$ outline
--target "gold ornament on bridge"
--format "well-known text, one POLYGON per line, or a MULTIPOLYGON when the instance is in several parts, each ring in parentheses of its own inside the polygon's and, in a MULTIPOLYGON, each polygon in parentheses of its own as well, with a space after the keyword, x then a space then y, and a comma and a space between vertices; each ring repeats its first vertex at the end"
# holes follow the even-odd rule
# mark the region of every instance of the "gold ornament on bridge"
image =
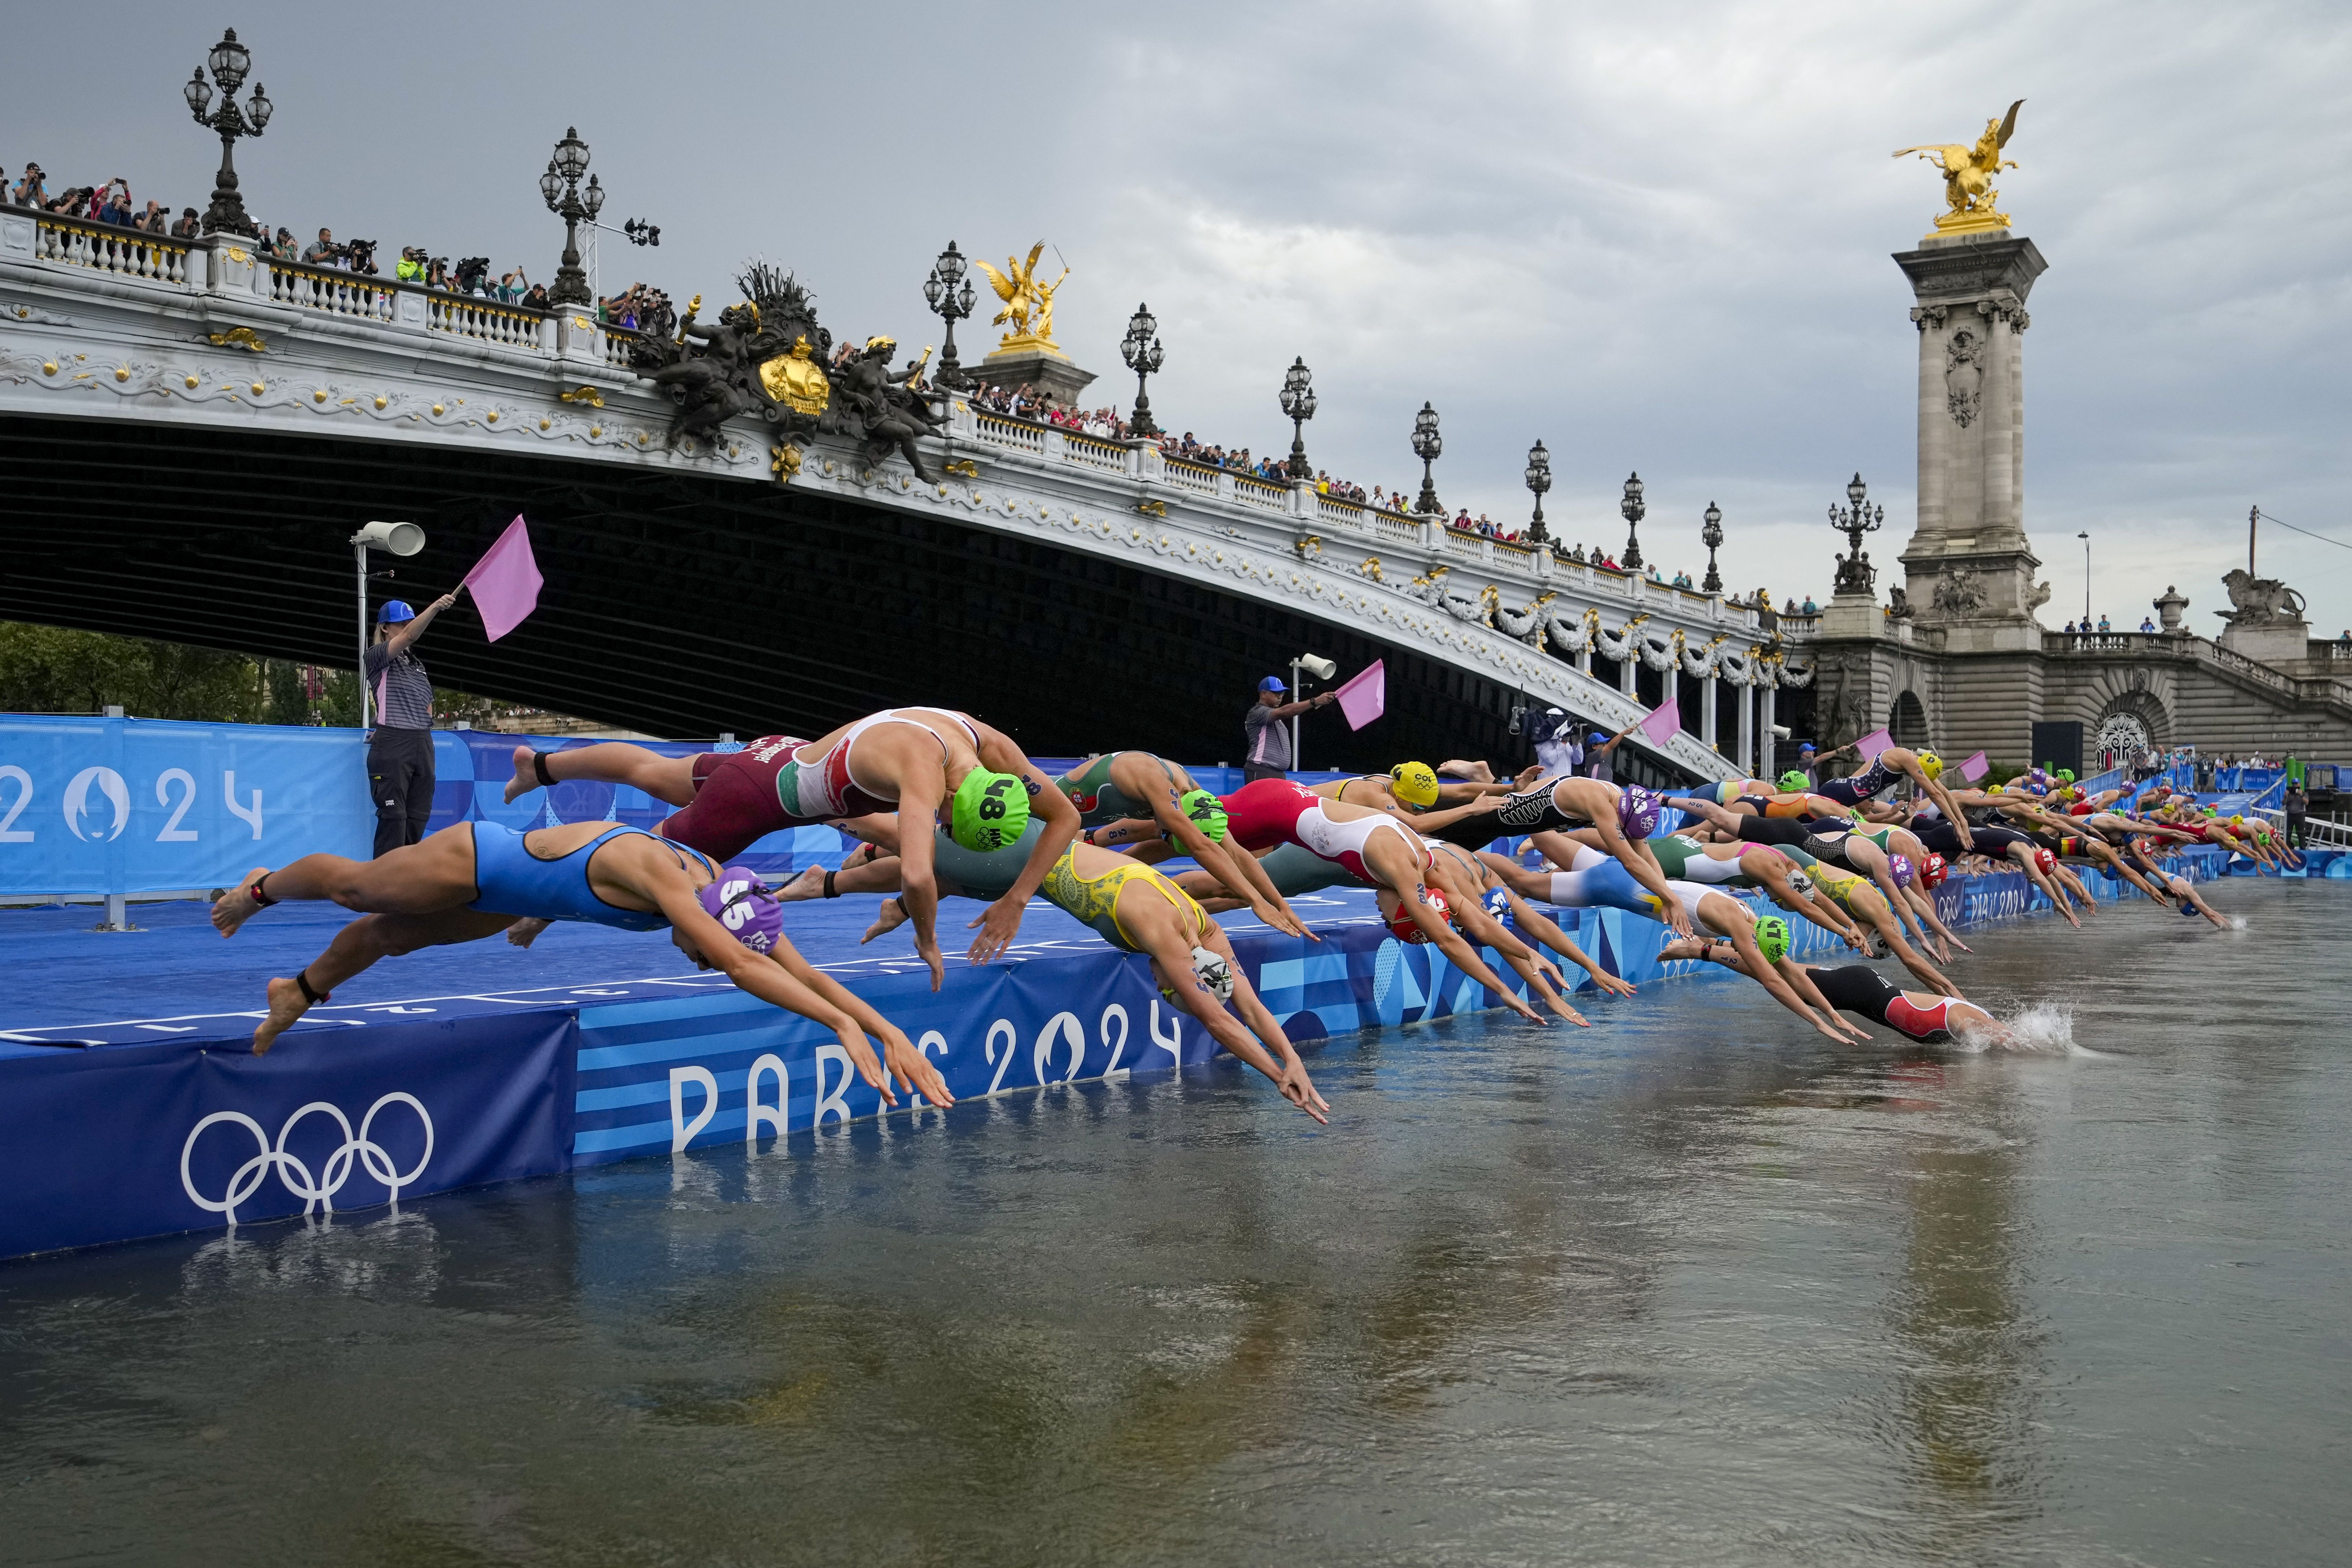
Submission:
POLYGON ((1893 156, 1918 155, 1943 172, 1949 210, 1934 217, 1937 236, 2004 230, 2011 225, 2009 216, 1994 209, 2000 193, 1991 184, 2001 170, 2020 166, 2013 161, 2004 161, 2000 155, 2012 133, 2022 100, 2012 102, 2003 119, 1988 121, 1983 133, 1973 145, 1935 144, 1900 149, 1893 156))
POLYGON ((829 404, 831 385, 823 366, 814 362, 809 339, 804 335, 796 338, 789 353, 768 357, 758 368, 759 380, 770 397, 799 414, 814 417, 824 413, 829 404))
POLYGON ((252 328, 238 325, 222 332, 207 334, 209 341, 217 347, 239 347, 257 353, 268 353, 268 344, 252 328))
POLYGON ((974 259, 974 264, 987 278, 1004 307, 992 320, 992 324, 1009 324, 1011 329, 1001 338, 998 353, 1041 351, 1066 358, 1053 339, 1053 295, 1070 274, 1066 264, 1061 276, 1048 285, 1036 279, 1037 265, 1046 242, 1034 244, 1025 262, 1008 256, 1008 272, 1001 273, 984 260, 974 259))

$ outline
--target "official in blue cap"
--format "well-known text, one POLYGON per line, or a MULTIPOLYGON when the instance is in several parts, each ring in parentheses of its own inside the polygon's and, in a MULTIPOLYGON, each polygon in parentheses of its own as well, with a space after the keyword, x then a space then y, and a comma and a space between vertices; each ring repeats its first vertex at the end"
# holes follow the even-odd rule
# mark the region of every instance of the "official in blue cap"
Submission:
POLYGON ((1337 693, 1328 691, 1303 701, 1285 702, 1288 689, 1278 676, 1269 676, 1258 682, 1256 700, 1245 715, 1244 783, 1286 776, 1293 762, 1290 731, 1281 721, 1301 713, 1323 707, 1337 700, 1337 693))
POLYGON ((373 694, 376 712, 365 763, 378 819, 373 855, 421 841, 431 813, 436 778, 431 734, 434 689, 423 662, 412 651, 415 643, 439 613, 456 603, 455 594, 443 595, 418 614, 405 601, 389 600, 380 608, 373 641, 363 655, 362 676, 373 694))

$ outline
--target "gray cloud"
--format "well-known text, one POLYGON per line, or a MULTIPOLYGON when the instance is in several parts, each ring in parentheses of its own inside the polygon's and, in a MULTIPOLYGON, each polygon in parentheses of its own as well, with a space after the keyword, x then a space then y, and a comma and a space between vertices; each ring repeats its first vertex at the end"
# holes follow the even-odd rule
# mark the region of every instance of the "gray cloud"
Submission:
MULTIPOLYGON (((1853 4, 1681 5, 1202 5, 1138 16, 1111 7, 718 6, 667 10, 584 3, 500 8, 457 28, 425 15, 251 4, 212 16, 159 5, 108 8, 95 50, 89 12, 50 7, 18 19, 6 65, 14 164, 37 156, 64 182, 122 174, 138 192, 202 206, 214 155, 176 91, 224 19, 236 23, 279 110, 268 136, 239 153, 257 215, 552 273, 560 237, 532 184, 555 137, 578 123, 619 216, 662 223, 658 252, 606 244, 604 278, 720 297, 752 252, 799 270, 837 331, 933 341, 918 286, 945 240, 992 258, 1046 237, 1075 268, 1056 326, 1106 397, 1132 395, 1114 345, 1139 298, 1160 314, 1169 358, 1152 399, 1164 422, 1265 452, 1287 447, 1274 394, 1294 353, 1315 367, 1322 410, 1307 434, 1317 461, 1361 483, 1418 483, 1404 436, 1423 398, 1444 415, 1444 496, 1503 519, 1525 516, 1524 451, 1543 437, 1559 477, 1547 510, 1568 537, 1622 543, 1614 497, 1629 468, 1648 482, 1653 558, 1699 569, 1698 513, 1724 507, 1731 584, 1825 594, 1837 542, 1822 515, 1858 468, 1889 512, 1873 555, 1890 567, 1912 520, 1914 337, 1893 252, 1914 245, 1939 204, 1936 174, 1894 147, 1969 138, 2014 97, 2026 98, 2001 204, 2049 257, 2027 339, 2028 518, 2062 619, 2082 602, 2079 531, 2093 533, 2096 608, 2135 626, 2152 595, 2178 581, 2209 631, 2221 570, 2242 558, 2246 506, 2351 541, 2345 427, 2352 222, 2352 21, 2336 5, 2048 5, 1971 10, 1853 4)), ((2326 625, 2352 623, 2352 552, 2273 531, 2262 562, 2303 587, 2326 625)))

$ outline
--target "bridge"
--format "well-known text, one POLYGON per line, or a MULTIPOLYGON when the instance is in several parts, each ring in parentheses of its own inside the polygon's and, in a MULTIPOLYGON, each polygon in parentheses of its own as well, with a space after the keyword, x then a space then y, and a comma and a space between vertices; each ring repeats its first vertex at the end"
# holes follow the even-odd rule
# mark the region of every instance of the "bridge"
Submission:
POLYGON ((1311 652, 1352 669, 1386 660, 1389 716, 1356 735, 1319 719, 1306 730, 1307 763, 1379 769, 1403 756, 1525 756, 1510 721, 1523 705, 1555 705, 1612 731, 1677 695, 1685 731, 1623 769, 1637 779, 1718 778, 1767 766, 1777 692, 1811 679, 1751 608, 1403 514, 1168 457, 1150 443, 1097 438, 951 401, 941 430, 918 443, 933 483, 897 456, 869 463, 859 443, 819 435, 785 447, 759 416, 736 416, 706 439, 672 444, 673 401, 633 368, 634 336, 578 310, 542 310, 267 258, 234 234, 183 241, 13 207, 0 210, 0 446, 17 479, 0 616, 172 639, 336 667, 354 662, 352 528, 373 517, 415 520, 431 541, 378 595, 422 598, 451 585, 515 513, 528 516, 547 587, 540 612, 500 643, 437 636, 428 653, 437 681, 660 734, 814 732, 884 704, 929 700, 981 712, 1042 755, 1139 741, 1199 760, 1234 757, 1255 679, 1311 652))

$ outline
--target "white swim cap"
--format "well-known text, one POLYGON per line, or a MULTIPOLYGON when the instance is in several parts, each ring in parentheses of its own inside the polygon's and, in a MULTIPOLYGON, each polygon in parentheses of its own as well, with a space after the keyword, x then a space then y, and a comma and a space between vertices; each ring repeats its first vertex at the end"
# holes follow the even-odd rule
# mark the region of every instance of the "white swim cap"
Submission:
POLYGON ((1234 979, 1231 967, 1223 956, 1203 946, 1196 945, 1192 949, 1192 966, 1197 978, 1222 1001, 1230 1001, 1234 994, 1234 979))

